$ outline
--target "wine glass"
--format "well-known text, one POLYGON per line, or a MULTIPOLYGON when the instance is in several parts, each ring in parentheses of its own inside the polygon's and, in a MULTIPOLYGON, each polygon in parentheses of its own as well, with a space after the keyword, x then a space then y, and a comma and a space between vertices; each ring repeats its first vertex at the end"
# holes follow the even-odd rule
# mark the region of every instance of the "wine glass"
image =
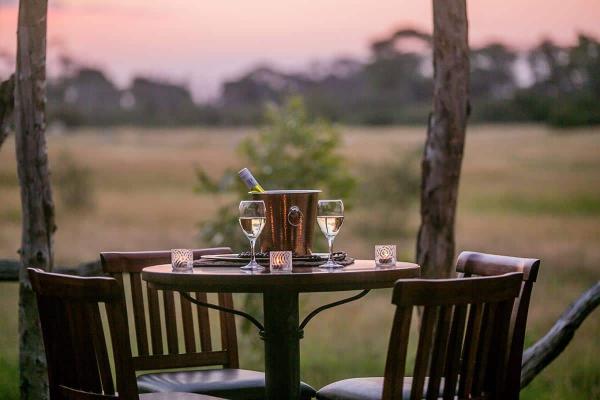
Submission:
POLYGON ((324 264, 320 265, 320 268, 334 269, 343 267, 343 265, 336 263, 333 259, 333 254, 332 250, 333 246, 333 242, 343 223, 344 219, 344 206, 342 200, 321 200, 318 202, 317 217, 317 222, 322 232, 325 236, 328 242, 329 254, 328 261, 324 264))
POLYGON ((255 253, 255 244, 257 239, 262 231, 266 221, 266 209, 264 201, 260 200, 261 201, 241 201, 239 207, 239 223, 244 233, 249 240, 251 245, 251 251, 252 257, 250 262, 241 268, 242 270, 257 271, 265 269, 256 262, 255 253))

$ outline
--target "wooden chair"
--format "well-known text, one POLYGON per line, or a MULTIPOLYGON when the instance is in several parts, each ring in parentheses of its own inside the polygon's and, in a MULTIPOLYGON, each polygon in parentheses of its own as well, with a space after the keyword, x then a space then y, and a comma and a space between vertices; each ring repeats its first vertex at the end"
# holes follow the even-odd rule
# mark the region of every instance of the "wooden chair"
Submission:
MULTIPOLYGON (((141 279, 141 270, 147 266, 170 263, 170 251, 142 251, 138 252, 104 252, 100 254, 103 270, 121 282, 131 305, 135 330, 134 365, 136 371, 164 371, 145 373, 137 377, 140 392, 182 391, 219 396, 234 400, 262 400, 265 394, 265 376, 263 372, 239 369, 238 347, 234 315, 218 311, 221 336, 220 349, 215 349, 211 336, 211 328, 208 309, 195 305, 171 291, 158 291, 146 286, 141 279), (178 332, 176 308, 180 309, 182 332, 178 332), (184 371, 172 371, 190 367, 204 368, 184 371), (163 343, 163 327, 166 334, 166 347, 163 343), (197 325, 194 326, 193 312, 197 315, 197 325), (179 337, 183 337, 183 345, 180 346, 179 337), (159 300, 159 294, 162 298, 162 308, 159 300)), ((195 260, 202 255, 232 253, 229 248, 194 249, 195 260)), ((233 298, 231 293, 218 293, 218 304, 233 309, 233 298)), ((317 393, 309 385, 301 383, 302 399, 311 399, 317 393)), ((196 299, 207 302, 207 293, 193 293, 196 299)))
POLYGON ((506 387, 506 399, 518 399, 520 391, 520 379, 522 358, 529 307, 533 286, 537 278, 540 264, 540 259, 522 258, 489 254, 465 251, 460 254, 457 260, 456 268, 457 272, 462 273, 464 277, 479 276, 493 276, 516 272, 521 272, 523 277, 520 293, 512 312, 510 330, 510 354, 507 368, 506 387))
MULTIPOLYGON (((536 259, 504 256, 473 252, 462 252, 457 259, 456 269, 463 277, 480 276, 495 276, 515 272, 522 272, 523 280, 519 296, 515 302, 511 317, 511 322, 509 330, 510 352, 507 368, 506 385, 506 399, 518 399, 520 391, 520 372, 529 305, 533 287, 538 275, 540 260, 536 259)), ((378 398, 382 390, 383 378, 375 377, 371 378, 359 378, 344 380, 344 393, 362 393, 367 396, 362 398, 378 398)), ((355 399, 352 397, 339 397, 340 400, 355 399)), ((408 378, 405 390, 410 389, 410 382, 408 378)), ((341 385, 336 386, 341 390, 341 385)))
POLYGON ((136 400, 209 400, 218 398, 188 393, 178 393, 138 395, 133 360, 131 356, 129 336, 121 333, 128 330, 127 318, 122 290, 115 279, 106 277, 84 278, 43 272, 42 270, 29 268, 28 271, 33 290, 36 294, 48 368, 50 400, 136 400), (100 303, 104 304, 108 321, 116 379, 116 392, 109 360, 109 353, 102 325, 100 307, 100 303))
POLYGON ((504 384, 509 351, 509 330, 511 313, 515 299, 519 295, 522 273, 512 273, 501 276, 442 280, 400 280, 395 285, 392 302, 397 306, 389 344, 384 378, 363 378, 340 381, 329 385, 317 392, 317 399, 327 400, 374 399, 392 400, 409 399, 414 400, 425 399, 504 399, 504 384), (405 376, 411 319, 414 306, 423 306, 423 311, 414 366, 414 376, 408 379, 409 385, 405 384, 405 376))

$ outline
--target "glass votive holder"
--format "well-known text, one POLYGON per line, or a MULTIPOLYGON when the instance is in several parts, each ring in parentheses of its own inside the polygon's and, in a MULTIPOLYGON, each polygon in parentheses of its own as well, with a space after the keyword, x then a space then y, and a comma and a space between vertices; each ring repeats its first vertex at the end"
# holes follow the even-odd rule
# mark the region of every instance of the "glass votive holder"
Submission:
POLYGON ((396 245, 375 245, 375 262, 377 267, 392 267, 396 265, 396 245))
POLYGON ((193 251, 190 249, 171 249, 171 263, 173 272, 193 272, 193 251))
POLYGON ((269 253, 270 257, 270 262, 269 264, 271 273, 284 273, 292 271, 292 251, 272 251, 269 253))

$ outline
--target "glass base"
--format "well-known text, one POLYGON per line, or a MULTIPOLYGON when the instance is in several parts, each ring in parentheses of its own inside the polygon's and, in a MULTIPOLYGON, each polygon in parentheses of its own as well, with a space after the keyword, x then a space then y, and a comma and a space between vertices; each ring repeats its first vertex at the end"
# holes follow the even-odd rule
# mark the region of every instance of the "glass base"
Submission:
POLYGON ((241 270, 248 271, 261 271, 266 269, 254 260, 253 259, 250 263, 242 267, 240 267, 241 270))
POLYGON ((329 259, 326 263, 319 265, 319 268, 324 269, 335 269, 342 268, 345 266, 340 264, 339 264, 334 261, 330 260, 329 259))
POLYGON ((193 272, 193 268, 184 268, 186 269, 178 268, 174 268, 173 267, 172 272, 177 273, 185 273, 192 274, 193 272))

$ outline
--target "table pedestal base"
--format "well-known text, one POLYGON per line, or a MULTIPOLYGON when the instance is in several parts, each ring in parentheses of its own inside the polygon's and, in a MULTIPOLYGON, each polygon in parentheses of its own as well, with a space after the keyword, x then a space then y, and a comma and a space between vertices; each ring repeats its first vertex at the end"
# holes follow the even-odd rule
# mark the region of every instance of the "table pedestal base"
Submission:
POLYGON ((278 399, 295 400, 300 399, 300 348, 299 343, 300 339, 299 326, 299 298, 298 293, 293 292, 287 291, 271 291, 265 292, 263 297, 264 317, 265 372, 266 376, 266 400, 273 400, 278 399))

